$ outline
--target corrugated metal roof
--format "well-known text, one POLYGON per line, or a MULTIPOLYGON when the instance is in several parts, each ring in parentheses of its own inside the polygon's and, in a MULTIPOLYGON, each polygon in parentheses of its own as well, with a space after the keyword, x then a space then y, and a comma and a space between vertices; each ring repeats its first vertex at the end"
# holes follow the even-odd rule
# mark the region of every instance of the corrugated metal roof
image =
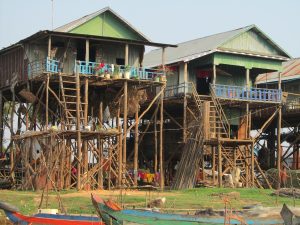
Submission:
POLYGON ((148 38, 142 33, 137 29, 134 27, 126 20, 114 11, 109 7, 106 7, 102 9, 90 14, 78 19, 59 27, 55 29, 54 30, 54 31, 61 32, 69 32, 75 28, 81 25, 105 12, 109 11, 122 21, 129 27, 133 30, 145 40, 150 42, 150 39, 148 38))
MULTIPOLYGON (((298 59, 293 59, 289 61, 283 63, 283 70, 281 73, 281 77, 282 81, 288 81, 293 80, 300 79, 300 58, 296 58, 298 59)), ((257 84, 270 83, 274 82, 278 82, 278 77, 279 73, 277 72, 270 72, 272 73, 267 73, 261 74, 257 77, 256 82, 257 84)))
MULTIPOLYGON (((253 29, 257 32, 266 40, 275 47, 282 53, 284 57, 290 58, 288 54, 277 45, 266 35, 254 25, 250 25, 245 27, 221 33, 216 34, 201 38, 177 44, 179 46, 176 48, 166 48, 165 51, 166 64, 169 64, 182 61, 189 61, 194 59, 199 58, 217 51, 222 51, 219 47, 224 44, 241 34, 248 31, 248 30, 253 29)), ((162 49, 156 49, 146 54, 144 60, 144 66, 153 67, 157 66, 161 64, 161 59, 162 49)), ((238 52, 234 52, 232 53, 239 54, 238 52)))

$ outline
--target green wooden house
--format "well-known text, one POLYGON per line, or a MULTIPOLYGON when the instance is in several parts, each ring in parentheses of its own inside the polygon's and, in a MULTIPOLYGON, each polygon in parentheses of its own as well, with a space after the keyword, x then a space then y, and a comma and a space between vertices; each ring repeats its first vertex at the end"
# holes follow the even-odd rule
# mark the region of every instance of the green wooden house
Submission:
MULTIPOLYGON (((282 71, 282 62, 289 60, 290 56, 286 52, 261 30, 253 24, 245 27, 181 43, 179 43, 177 48, 165 48, 166 63, 169 67, 170 75, 167 76, 167 86, 166 97, 173 98, 180 98, 184 92, 187 93, 192 91, 187 87, 183 88, 184 84, 188 82, 193 82, 199 95, 211 95, 211 88, 217 97, 225 103, 225 101, 235 102, 236 108, 231 106, 230 110, 224 104, 224 109, 231 125, 238 126, 240 123, 246 107, 240 107, 239 102, 249 103, 253 102, 265 104, 265 103, 274 104, 280 103, 281 99, 281 92, 277 88, 274 90, 264 90, 255 88, 255 81, 257 76, 262 73, 278 71, 282 71)), ((160 60, 161 48, 150 52, 145 55, 144 65, 150 67, 154 68, 160 65, 160 60)))

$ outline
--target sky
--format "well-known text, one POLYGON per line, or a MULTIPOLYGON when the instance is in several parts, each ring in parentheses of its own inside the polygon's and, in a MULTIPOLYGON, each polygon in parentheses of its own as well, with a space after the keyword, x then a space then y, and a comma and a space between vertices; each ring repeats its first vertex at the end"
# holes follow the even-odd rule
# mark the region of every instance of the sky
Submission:
MULTIPOLYGON (((200 0, 94 0, 53 0, 54 11, 53 18, 54 28, 86 15, 94 12, 104 7, 109 6, 154 42, 158 42, 174 44, 213 34, 222 32, 250 25, 255 24, 280 46, 293 57, 300 57, 300 31, 299 27, 300 17, 300 0, 294 0, 210 0, 208 1, 200 0)), ((41 30, 52 30, 52 4, 51 0, 0 0, 0 49, 8 46, 41 30)))

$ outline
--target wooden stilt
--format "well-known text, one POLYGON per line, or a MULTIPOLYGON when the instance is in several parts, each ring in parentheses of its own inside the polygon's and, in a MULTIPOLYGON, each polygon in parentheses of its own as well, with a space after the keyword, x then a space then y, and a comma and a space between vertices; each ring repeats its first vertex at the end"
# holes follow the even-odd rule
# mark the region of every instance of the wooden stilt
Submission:
POLYGON ((158 147, 157 132, 157 112, 155 112, 154 119, 154 124, 153 122, 154 130, 154 169, 155 173, 158 172, 158 147))
POLYGON ((215 164, 215 147, 213 146, 211 146, 212 158, 212 174, 213 184, 214 186, 216 182, 215 181, 215 167, 216 169, 215 164))
POLYGON ((137 186, 138 170, 138 150, 139 136, 138 124, 139 125, 138 117, 139 119, 138 114, 138 107, 135 114, 135 120, 136 124, 135 127, 135 131, 134 148, 134 185, 137 186))
POLYGON ((255 183, 254 182, 255 178, 254 163, 254 143, 252 143, 251 146, 250 150, 251 148, 251 183, 252 187, 255 187, 255 183))
POLYGON ((46 92, 45 90, 46 96, 46 111, 45 115, 46 113, 45 129, 48 130, 49 118, 49 109, 48 111, 49 107, 49 74, 47 74, 46 85, 46 92))
POLYGON ((163 162, 164 164, 163 149, 163 125, 164 121, 163 114, 163 107, 164 103, 163 102, 164 94, 162 91, 160 99, 160 143, 159 141, 160 145, 159 153, 160 157, 160 186, 161 190, 164 190, 164 184, 165 180, 164 173, 164 167, 163 162))
POLYGON ((76 121, 77 139, 77 190, 81 190, 81 163, 82 159, 81 146, 81 130, 80 119, 81 115, 80 110, 80 80, 78 70, 76 73, 76 121))
POLYGON ((128 105, 128 92, 127 87, 128 89, 128 85, 127 81, 124 81, 124 97, 123 120, 123 134, 125 135, 123 138, 123 152, 122 156, 123 162, 123 169, 122 173, 123 175, 122 180, 122 184, 125 185, 125 178, 126 180, 125 174, 126 170, 126 166, 127 148, 126 150, 127 144, 127 126, 128 120, 127 122, 128 105))
POLYGON ((218 147, 217 145, 218 151, 218 186, 221 187, 222 187, 222 151, 221 144, 218 140, 218 147))
MULTIPOLYGON (((281 159, 282 155, 281 140, 281 133, 282 115, 282 107, 280 104, 278 113, 277 130, 277 164, 278 176, 278 180, 277 189, 280 189, 281 185, 281 159)), ((278 81, 278 89, 281 90, 281 72, 279 72, 278 81)))
MULTIPOLYGON (((98 156, 98 162, 100 165, 104 164, 103 163, 103 144, 101 139, 100 136, 99 136, 97 140, 98 156)), ((100 166, 100 167, 98 171, 98 187, 99 189, 103 189, 103 171, 102 166, 100 166)), ((98 115, 99 123, 99 127, 102 128, 103 120, 103 105, 102 100, 99 105, 99 111, 98 115)))

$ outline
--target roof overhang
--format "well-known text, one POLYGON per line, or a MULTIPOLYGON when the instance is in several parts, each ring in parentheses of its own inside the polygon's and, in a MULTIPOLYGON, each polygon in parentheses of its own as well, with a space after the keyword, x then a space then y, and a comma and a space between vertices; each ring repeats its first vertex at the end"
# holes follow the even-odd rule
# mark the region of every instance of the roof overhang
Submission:
POLYGON ((100 41, 117 43, 121 43, 133 45, 150 46, 163 48, 170 47, 177 47, 177 45, 161 43, 152 42, 146 41, 142 41, 126 39, 110 37, 105 37, 92 35, 88 35, 72 33, 61 32, 45 30, 44 31, 40 31, 12 45, 1 50, 0 49, 0 54, 1 54, 14 48, 21 45, 21 44, 32 41, 45 38, 50 36, 55 37, 61 37, 73 39, 78 39, 89 40, 100 41))

